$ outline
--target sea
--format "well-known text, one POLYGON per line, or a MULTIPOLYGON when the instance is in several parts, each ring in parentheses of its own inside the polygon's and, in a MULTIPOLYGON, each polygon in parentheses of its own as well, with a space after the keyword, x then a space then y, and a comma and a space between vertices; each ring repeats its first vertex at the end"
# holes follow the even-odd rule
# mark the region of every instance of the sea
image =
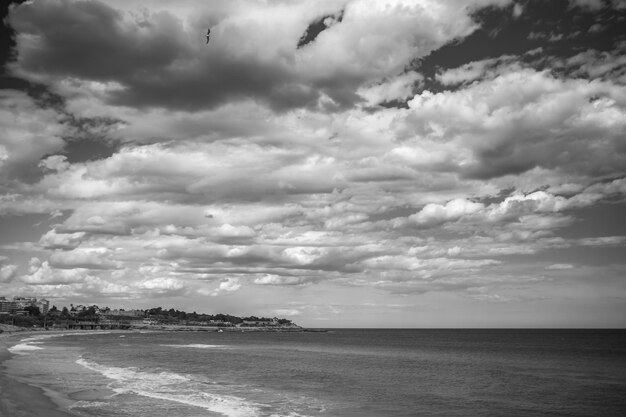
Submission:
POLYGON ((512 330, 334 329, 326 332, 79 332, 62 335, 44 334, 26 337, 10 349, 14 355, 5 364, 10 375, 71 400, 70 412, 76 416, 139 417, 175 416, 280 417, 330 416, 335 417, 438 416, 626 416, 626 330, 512 330))

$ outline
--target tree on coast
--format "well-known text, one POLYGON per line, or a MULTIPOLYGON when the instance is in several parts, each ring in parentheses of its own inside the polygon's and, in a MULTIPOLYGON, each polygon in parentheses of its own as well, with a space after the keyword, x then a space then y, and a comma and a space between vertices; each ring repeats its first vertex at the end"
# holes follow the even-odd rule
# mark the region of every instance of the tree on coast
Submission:
POLYGON ((85 308, 80 312, 77 314, 77 318, 81 320, 96 321, 98 321, 99 318, 96 312, 96 306, 91 306, 87 308, 85 308))
POLYGON ((38 306, 28 306, 23 309, 28 313, 29 316, 38 317, 40 316, 41 312, 38 306))

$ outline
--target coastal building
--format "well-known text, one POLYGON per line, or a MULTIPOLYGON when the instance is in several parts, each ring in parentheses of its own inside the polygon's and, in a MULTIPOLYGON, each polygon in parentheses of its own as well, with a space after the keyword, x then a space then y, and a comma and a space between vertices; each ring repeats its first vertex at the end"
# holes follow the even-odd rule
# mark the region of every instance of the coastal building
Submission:
POLYGON ((11 314, 20 315, 27 315, 26 308, 36 306, 37 302, 37 297, 28 297, 14 296, 12 301, 8 301, 5 296, 3 299, 5 300, 0 300, 0 312, 11 314))
POLYGON ((49 309, 49 301, 45 299, 42 299, 35 303, 35 304, 39 309, 41 313, 42 314, 46 315, 48 313, 49 309))
POLYGON ((35 297, 21 297, 15 296, 17 297, 13 297, 13 301, 15 302, 18 309, 24 309, 31 306, 35 306, 37 302, 37 298, 35 297))
POLYGON ((269 319, 267 318, 261 318, 256 320, 252 319, 244 319, 241 325, 241 326, 246 327, 259 327, 278 326, 279 324, 278 319, 276 318, 269 319))
POLYGON ((17 308, 16 309, 16 304, 12 301, 7 300, 6 297, 1 297, 0 300, 0 314, 12 314, 17 308))
POLYGON ((145 313, 141 310, 130 310, 116 309, 114 310, 110 310, 104 313, 105 315, 119 317, 119 316, 126 317, 143 317, 145 313))

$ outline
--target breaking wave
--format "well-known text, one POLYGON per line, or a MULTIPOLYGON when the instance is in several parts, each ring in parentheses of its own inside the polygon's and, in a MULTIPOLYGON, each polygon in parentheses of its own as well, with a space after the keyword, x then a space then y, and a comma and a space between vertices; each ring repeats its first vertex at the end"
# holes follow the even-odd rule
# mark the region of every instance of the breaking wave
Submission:
POLYGON ((179 348, 186 348, 207 349, 225 349, 230 347, 225 345, 202 344, 161 344, 160 346, 166 347, 179 348))
POLYGON ((141 396, 177 402, 183 404, 202 408, 212 412, 221 414, 228 417, 252 417, 260 415, 260 405, 235 396, 214 393, 206 391, 207 384, 200 381, 196 381, 190 376, 169 372, 146 372, 133 367, 126 368, 105 366, 82 358, 75 362, 112 380, 108 387, 118 394, 124 394, 133 393, 141 396))

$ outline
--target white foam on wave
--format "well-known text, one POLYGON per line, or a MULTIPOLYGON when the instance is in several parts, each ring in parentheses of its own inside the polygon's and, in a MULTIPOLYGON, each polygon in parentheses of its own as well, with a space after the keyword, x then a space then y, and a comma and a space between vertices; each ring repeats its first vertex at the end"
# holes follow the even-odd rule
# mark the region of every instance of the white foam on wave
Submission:
POLYGON ((83 336, 83 335, 106 334, 111 332, 107 332, 97 331, 89 332, 81 331, 80 333, 76 332, 45 334, 31 336, 21 339, 19 343, 7 349, 12 353, 23 355, 27 354, 32 351, 44 349, 42 347, 36 346, 44 343, 44 340, 56 337, 60 337, 72 335, 73 336, 78 335, 83 336))
POLYGON ((166 347, 179 348, 186 348, 207 349, 224 349, 230 347, 225 345, 202 344, 161 344, 160 346, 166 347))
POLYGON ((8 349, 11 353, 18 354, 22 355, 27 354, 26 352, 38 350, 42 350, 44 348, 27 343, 21 343, 11 347, 8 349))
POLYGON ((142 396, 176 402, 201 408, 230 417, 253 417, 259 415, 259 409, 257 405, 235 396, 217 394, 203 391, 197 387, 201 386, 189 376, 168 372, 145 372, 135 368, 109 367, 81 358, 75 362, 85 367, 101 374, 114 381, 107 387, 119 394, 133 393, 142 396))
POLYGON ((44 343, 44 339, 52 338, 58 336, 55 334, 50 335, 40 335, 32 336, 21 339, 19 343, 7 349, 12 353, 23 355, 28 354, 28 352, 44 349, 42 347, 36 346, 44 343))
POLYGON ((72 410, 78 408, 78 409, 83 408, 104 408, 110 406, 110 403, 101 401, 94 401, 80 400, 68 406, 69 409, 72 410))

